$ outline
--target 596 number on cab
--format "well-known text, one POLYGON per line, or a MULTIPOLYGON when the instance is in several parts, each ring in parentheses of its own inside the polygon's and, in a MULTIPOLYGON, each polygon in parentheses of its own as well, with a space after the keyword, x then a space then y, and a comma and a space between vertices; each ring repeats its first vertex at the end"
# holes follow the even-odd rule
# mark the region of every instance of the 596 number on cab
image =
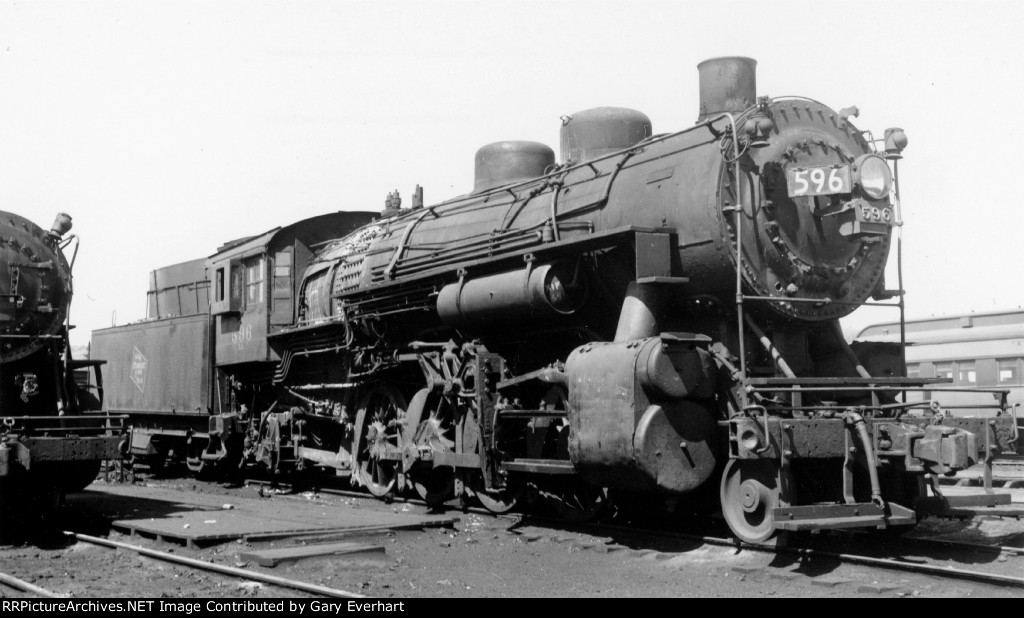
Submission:
POLYGON ((850 169, 847 165, 842 166, 822 166, 802 168, 787 168, 786 173, 788 192, 789 197, 798 197, 849 193, 853 190, 850 169))

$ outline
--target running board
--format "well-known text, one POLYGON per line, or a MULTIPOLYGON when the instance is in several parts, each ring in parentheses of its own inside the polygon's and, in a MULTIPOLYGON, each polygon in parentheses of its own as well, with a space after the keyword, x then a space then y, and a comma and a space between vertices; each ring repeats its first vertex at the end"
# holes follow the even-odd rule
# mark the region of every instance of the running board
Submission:
POLYGON ((881 529, 898 525, 913 525, 917 523, 917 516, 914 511, 890 502, 885 508, 869 502, 866 503, 798 506, 792 507, 778 507, 773 510, 774 528, 778 530, 791 531, 798 531, 822 529, 839 529, 868 527, 881 529))

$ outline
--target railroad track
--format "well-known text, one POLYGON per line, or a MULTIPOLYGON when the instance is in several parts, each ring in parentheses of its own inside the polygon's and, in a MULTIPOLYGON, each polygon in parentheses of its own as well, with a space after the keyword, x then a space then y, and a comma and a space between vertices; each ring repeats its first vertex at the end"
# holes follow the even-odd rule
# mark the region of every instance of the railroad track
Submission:
MULTIPOLYGON (((79 542, 117 550, 128 550, 144 556, 197 570, 215 573, 309 593, 320 597, 343 598, 365 598, 365 595, 308 583, 241 568, 231 567, 154 550, 140 546, 73 532, 65 531, 65 535, 79 542)), ((0 584, 18 591, 45 598, 63 598, 68 595, 58 594, 8 574, 0 573, 0 584)))
POLYGON ((143 556, 199 570, 270 584, 276 586, 302 591, 324 597, 341 598, 365 598, 364 595, 276 576, 252 570, 232 567, 158 551, 140 546, 73 532, 65 531, 64 534, 80 542, 113 549, 119 549, 131 551, 143 556))
MULTIPOLYGON (((794 555, 802 559, 825 558, 851 564, 857 564, 884 569, 916 573, 1001 586, 1024 587, 1024 578, 936 564, 930 564, 896 558, 882 558, 846 552, 828 551, 811 547, 796 547, 784 545, 754 545, 740 542, 733 538, 681 533, 652 528, 639 528, 603 523, 572 523, 562 519, 520 513, 499 515, 482 508, 462 506, 460 510, 513 521, 519 526, 527 522, 543 523, 548 527, 598 536, 602 533, 624 533, 702 542, 709 545, 725 546, 761 552, 794 555)), ((1024 556, 1024 548, 929 538, 903 537, 897 542, 920 547, 936 547, 960 549, 1000 556, 1024 556)), ((360 498, 370 498, 366 494, 356 491, 327 488, 311 490, 324 494, 360 498)), ((429 506, 422 500, 410 497, 396 497, 393 502, 429 506)), ((871 538, 871 533, 844 533, 840 531, 841 535, 849 534, 859 539, 871 538)), ((267 481, 248 480, 252 485, 271 485, 267 481)), ((290 485, 277 483, 278 487, 292 489, 290 485)))
POLYGON ((926 545, 953 547, 976 551, 976 552, 1011 556, 1024 556, 1024 547, 1005 546, 997 545, 990 545, 943 539, 911 537, 902 539, 905 542, 926 545))
POLYGON ((38 586, 8 574, 0 573, 0 584, 7 587, 20 592, 25 592, 37 596, 45 598, 61 598, 61 596, 47 589, 38 586))
MULTIPOLYGON (((512 522, 510 530, 535 524, 548 530, 554 535, 559 531, 576 532, 592 536, 620 536, 627 535, 657 539, 674 539, 752 551, 794 556, 801 560, 823 559, 887 570, 915 573, 936 577, 1007 587, 1024 588, 1024 577, 994 573, 930 562, 917 558, 912 559, 874 556, 846 551, 834 551, 830 548, 847 542, 859 546, 875 547, 880 551, 893 549, 893 543, 931 551, 933 555, 941 550, 978 552, 993 557, 1024 557, 1024 548, 928 538, 901 538, 896 541, 888 538, 883 544, 869 533, 853 533, 841 532, 810 537, 799 537, 801 543, 814 538, 814 545, 777 544, 772 546, 746 544, 725 536, 681 533, 658 528, 626 526, 607 523, 572 523, 563 519, 523 513, 495 514, 483 508, 459 505, 453 501, 446 508, 488 516, 512 522)), ((307 490, 327 495, 374 500, 362 492, 324 487, 311 487, 307 490)), ((251 479, 245 484, 258 487, 272 486, 285 491, 302 492, 305 488, 282 483, 251 479)), ((393 502, 429 507, 424 501, 414 497, 394 497, 393 502)))
MULTIPOLYGON (((551 518, 530 516, 523 521, 535 521, 546 526, 556 526, 555 530, 571 531, 599 537, 628 535, 645 536, 662 539, 667 538, 766 553, 796 556, 802 560, 827 559, 849 564, 855 564, 889 570, 908 572, 964 581, 969 581, 997 586, 1024 588, 1024 577, 1000 574, 896 558, 886 558, 779 543, 772 545, 755 545, 744 543, 732 538, 695 534, 680 533, 650 528, 640 528, 602 523, 575 524, 551 518)), ((1005 547, 934 539, 914 539, 898 540, 922 546, 951 546, 992 553, 1024 555, 1024 548, 1005 547)), ((860 539, 869 535, 859 534, 860 539)))

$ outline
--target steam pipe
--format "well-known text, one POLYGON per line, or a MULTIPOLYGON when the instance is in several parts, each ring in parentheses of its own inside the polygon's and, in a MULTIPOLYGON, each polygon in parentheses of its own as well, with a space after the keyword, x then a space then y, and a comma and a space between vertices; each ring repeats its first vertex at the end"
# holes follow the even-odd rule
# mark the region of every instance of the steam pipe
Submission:
POLYGON ((833 322, 833 334, 837 337, 843 352, 855 367, 857 372, 861 377, 868 378, 873 377, 861 363, 860 359, 856 355, 847 343, 843 334, 838 319, 833 322))
POLYGON ((781 371, 789 378, 796 378, 797 376, 791 369, 778 350, 771 341, 749 316, 744 315, 740 318, 745 320, 747 324, 758 338, 761 343, 770 354, 781 371))
POLYGON ((869 434, 868 434, 865 420, 861 415, 851 410, 847 410, 844 414, 844 420, 848 427, 851 426, 855 428, 859 437, 865 452, 871 487, 872 502, 881 507, 884 507, 885 503, 882 498, 876 465, 875 455, 869 434))

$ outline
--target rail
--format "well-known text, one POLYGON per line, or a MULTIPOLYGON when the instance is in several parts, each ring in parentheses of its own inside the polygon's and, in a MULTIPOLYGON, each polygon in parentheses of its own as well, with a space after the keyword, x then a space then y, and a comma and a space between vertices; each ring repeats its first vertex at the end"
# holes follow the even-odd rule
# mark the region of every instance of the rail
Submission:
POLYGON ((61 598, 61 596, 50 591, 5 573, 0 573, 0 583, 20 591, 34 594, 46 598, 61 598))
POLYGON ((881 558, 843 552, 826 551, 808 547, 794 547, 779 543, 775 545, 758 545, 741 542, 735 539, 624 526, 620 525, 575 523, 543 517, 529 516, 522 521, 531 520, 553 523, 563 530, 571 530, 588 534, 595 534, 603 532, 621 532, 701 542, 707 544, 774 554, 786 554, 798 556, 804 562, 815 558, 835 560, 844 563, 864 565, 883 569, 917 573, 944 578, 973 581, 992 585, 1024 588, 1024 577, 964 569, 945 565, 930 564, 893 558, 881 558))
POLYGON ((65 531, 64 534, 80 542, 117 549, 125 549, 147 557, 239 578, 261 582, 311 593, 317 595, 338 598, 365 598, 364 595, 288 579, 263 573, 256 571, 226 566, 149 549, 143 547, 78 533, 65 531))

